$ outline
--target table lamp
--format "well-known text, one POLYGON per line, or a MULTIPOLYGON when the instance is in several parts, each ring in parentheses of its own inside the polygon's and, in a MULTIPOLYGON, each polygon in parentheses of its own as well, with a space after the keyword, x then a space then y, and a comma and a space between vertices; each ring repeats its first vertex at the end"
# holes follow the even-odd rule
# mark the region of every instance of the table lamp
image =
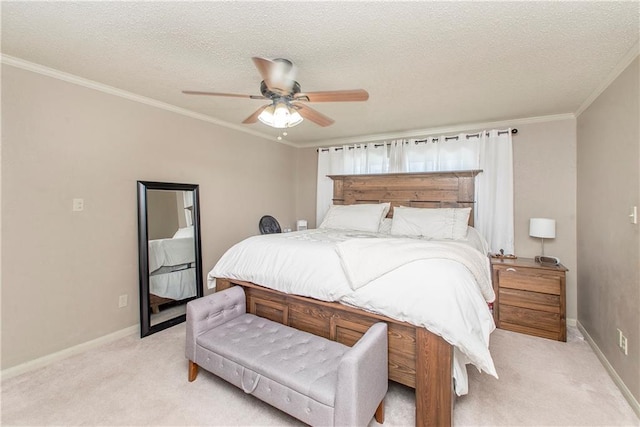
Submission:
POLYGON ((531 218, 530 221, 529 236, 541 238, 542 245, 541 250, 541 256, 544 257, 544 238, 556 238, 556 231, 555 229, 556 223, 554 219, 542 218, 531 218))

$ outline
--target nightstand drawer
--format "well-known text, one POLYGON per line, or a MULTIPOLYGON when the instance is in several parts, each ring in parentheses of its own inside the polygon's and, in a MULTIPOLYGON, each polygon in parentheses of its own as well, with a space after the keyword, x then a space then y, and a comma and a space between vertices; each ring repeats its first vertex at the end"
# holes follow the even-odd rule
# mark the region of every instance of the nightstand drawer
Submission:
POLYGON ((557 295, 561 295, 561 277, 556 274, 543 272, 538 270, 523 268, 508 268, 499 270, 499 282, 501 288, 509 288, 557 295))
POLYGON ((499 309, 500 311, 500 321, 503 326, 505 322, 524 326, 535 329, 543 329, 548 331, 559 332, 561 325, 561 317, 559 313, 553 313, 528 309, 506 305, 501 301, 499 309))
POLYGON ((560 307, 561 303, 559 295, 548 294, 535 292, 524 291, 516 289, 504 288, 500 288, 499 293, 499 298, 500 304, 544 311, 554 313, 560 313, 560 307))
POLYGON ((515 324, 511 324, 506 322, 502 322, 501 329, 509 330, 515 332, 522 333, 534 336, 556 340, 564 340, 561 332, 548 331, 541 329, 536 329, 525 326, 515 324))

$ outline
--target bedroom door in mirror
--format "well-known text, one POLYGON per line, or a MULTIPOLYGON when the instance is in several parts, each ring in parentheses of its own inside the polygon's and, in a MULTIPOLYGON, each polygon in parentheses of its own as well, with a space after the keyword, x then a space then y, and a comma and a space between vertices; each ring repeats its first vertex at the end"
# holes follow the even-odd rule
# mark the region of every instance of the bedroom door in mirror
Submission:
POLYGON ((203 295, 203 281, 201 263, 199 200, 199 185, 186 184, 138 181, 139 278, 140 284, 140 306, 141 338, 180 323, 186 321, 186 303, 203 295))

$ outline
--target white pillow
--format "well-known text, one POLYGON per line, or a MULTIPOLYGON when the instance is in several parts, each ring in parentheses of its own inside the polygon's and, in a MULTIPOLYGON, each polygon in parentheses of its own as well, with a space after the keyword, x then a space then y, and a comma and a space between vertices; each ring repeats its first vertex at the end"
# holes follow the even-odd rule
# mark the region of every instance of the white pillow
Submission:
POLYGON ((193 226, 183 228, 179 228, 173 236, 173 238, 184 238, 193 237, 194 233, 193 226))
POLYGON ((331 206, 319 228, 323 228, 377 232, 379 228, 381 221, 387 214, 390 208, 390 203, 382 203, 380 204, 366 204, 344 205, 333 205, 331 206))
POLYGON ((394 211, 391 232, 392 235, 415 236, 441 240, 445 239, 452 240, 458 240, 465 239, 467 234, 468 221, 471 208, 416 208, 397 206, 394 211))

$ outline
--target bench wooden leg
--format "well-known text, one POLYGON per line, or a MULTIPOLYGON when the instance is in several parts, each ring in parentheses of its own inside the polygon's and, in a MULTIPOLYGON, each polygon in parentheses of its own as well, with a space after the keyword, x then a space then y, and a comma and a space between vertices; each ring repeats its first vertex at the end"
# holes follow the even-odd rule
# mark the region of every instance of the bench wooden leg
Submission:
POLYGON ((198 374, 198 365, 193 362, 190 359, 189 361, 188 376, 188 380, 189 382, 193 382, 196 378, 198 374))
POLYGON ((376 421, 380 424, 383 424, 385 415, 384 410, 385 408, 384 403, 384 399, 383 399, 376 410, 374 417, 376 421))

